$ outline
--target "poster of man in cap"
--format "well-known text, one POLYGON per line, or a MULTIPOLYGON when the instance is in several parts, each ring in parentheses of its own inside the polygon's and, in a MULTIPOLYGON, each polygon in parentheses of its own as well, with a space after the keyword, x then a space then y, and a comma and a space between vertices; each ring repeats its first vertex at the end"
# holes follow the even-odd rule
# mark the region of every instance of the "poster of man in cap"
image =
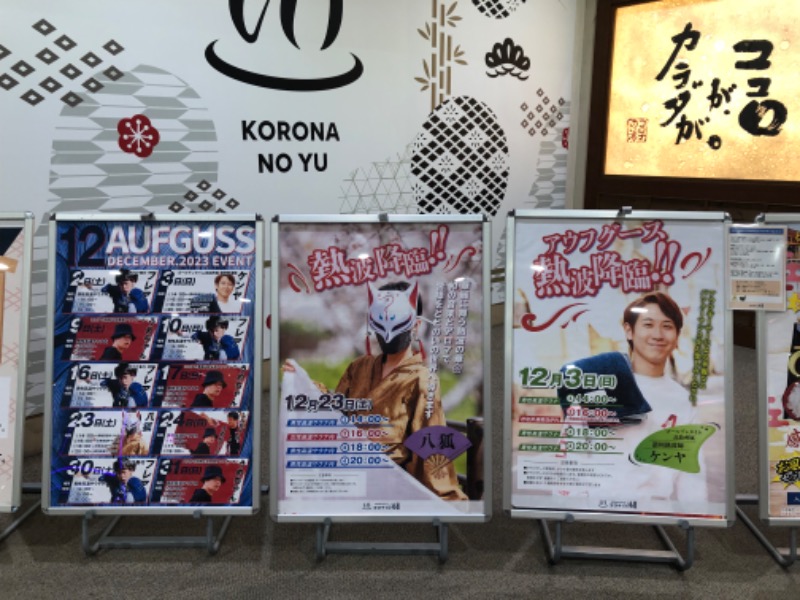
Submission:
POLYGON ((162 456, 171 456, 239 454, 228 449, 232 438, 235 445, 246 433, 249 416, 247 411, 209 410, 162 410, 155 437, 153 452, 162 456))
POLYGON ((187 408, 204 403, 206 407, 223 408, 240 407, 250 372, 250 366, 246 363, 217 363, 210 366, 204 363, 171 363, 163 366, 156 385, 154 405, 169 408, 187 408), (209 390, 210 394, 204 391, 211 384, 215 384, 219 379, 220 387, 209 390), (201 395, 211 400, 211 404, 206 403, 201 395), (216 372, 210 376, 211 371, 216 372))
POLYGON ((92 407, 101 408, 140 408, 150 405, 156 382, 158 365, 154 363, 126 362, 115 363, 97 362, 86 362, 66 367, 54 376, 58 393, 55 398, 56 404, 63 407, 82 408, 92 407))
POLYGON ((99 221, 58 219, 51 226, 53 261, 52 367, 53 383, 50 399, 52 439, 48 449, 50 492, 46 509, 82 506, 151 506, 188 507, 201 504, 253 508, 257 487, 251 466, 255 443, 250 421, 257 384, 254 324, 261 322, 255 282, 260 280, 255 223, 231 219, 166 222, 140 219, 99 221), (196 490, 205 490, 199 499, 192 499, 196 490))
POLYGON ((150 312, 158 274, 156 270, 135 271, 125 268, 109 270, 81 269, 73 270, 62 310, 67 313, 146 313, 150 312))
POLYGON ((157 349, 162 351, 161 359, 167 361, 175 360, 234 361, 239 360, 242 355, 242 350, 247 341, 250 320, 246 317, 238 317, 214 315, 210 316, 187 316, 171 317, 162 328, 165 332, 163 338, 159 339, 157 349))
POLYGON ((66 330, 62 333, 57 330, 56 337, 57 352, 59 344, 64 361, 147 361, 150 357, 158 329, 158 319, 154 317, 107 317, 85 316, 71 319, 66 325, 66 330))
POLYGON ((117 505, 144 505, 149 497, 156 470, 156 460, 151 458, 116 457, 118 458, 95 458, 75 459, 66 467, 65 476, 60 482, 60 487, 55 493, 60 504, 78 506, 117 505))
POLYGON ((151 495, 151 501, 166 505, 171 504, 237 504, 242 493, 243 483, 248 476, 249 464, 247 460, 233 458, 229 459, 215 458, 205 459, 195 458, 185 459, 161 459, 158 476, 151 495))

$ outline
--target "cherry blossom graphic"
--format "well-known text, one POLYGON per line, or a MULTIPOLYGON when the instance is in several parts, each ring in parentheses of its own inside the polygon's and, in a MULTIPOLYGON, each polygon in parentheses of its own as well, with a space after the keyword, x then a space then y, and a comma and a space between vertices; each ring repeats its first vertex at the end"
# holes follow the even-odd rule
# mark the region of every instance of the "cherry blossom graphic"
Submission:
POLYGON ((160 140, 160 136, 159 132, 145 115, 137 114, 130 118, 122 119, 118 122, 117 130, 120 135, 118 143, 123 152, 135 154, 138 158, 145 158, 151 155, 154 149, 158 144, 160 140))

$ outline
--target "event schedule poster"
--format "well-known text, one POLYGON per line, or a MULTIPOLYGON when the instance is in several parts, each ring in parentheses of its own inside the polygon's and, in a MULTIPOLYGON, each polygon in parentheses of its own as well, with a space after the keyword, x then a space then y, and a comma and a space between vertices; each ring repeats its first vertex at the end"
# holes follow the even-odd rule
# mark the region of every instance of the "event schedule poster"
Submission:
POLYGON ((277 295, 277 311, 273 311, 273 356, 279 357, 280 385, 273 386, 272 473, 273 516, 279 519, 318 520, 331 517, 380 520, 437 517, 452 520, 485 520, 489 510, 483 498, 484 472, 466 459, 470 449, 484 462, 483 435, 468 437, 465 426, 468 419, 483 424, 487 386, 485 242, 488 229, 480 215, 440 221, 410 218, 380 222, 377 217, 364 217, 364 221, 302 222, 278 216, 273 234, 274 299, 277 295))
POLYGON ((549 511, 608 513, 624 521, 628 515, 726 520, 729 515, 729 415, 726 365, 725 258, 723 217, 687 221, 641 217, 576 218, 576 213, 554 211, 541 217, 510 217, 509 229, 513 228, 513 263, 508 294, 512 356, 507 367, 508 437, 510 508, 549 511))
POLYGON ((25 359, 27 355, 27 305, 29 293, 30 269, 30 254, 32 217, 6 215, 0 214, 0 340, 2 344, 0 348, 0 511, 9 512, 19 506, 21 490, 21 463, 22 459, 21 436, 22 432, 24 391, 25 359))
POLYGON ((769 216, 769 226, 782 225, 786 228, 786 310, 779 313, 765 313, 762 318, 766 325, 759 351, 765 357, 766 371, 765 384, 767 403, 761 409, 767 412, 762 420, 766 425, 766 431, 761 435, 766 437, 766 465, 762 466, 761 507, 762 518, 788 521, 800 519, 800 365, 797 361, 800 357, 800 218, 796 215, 783 215, 791 220, 781 221, 781 215, 769 216))
POLYGON ((260 314, 263 226, 256 217, 151 218, 116 216, 106 221, 58 214, 51 224, 52 290, 51 366, 49 508, 80 510, 88 506, 118 510, 148 508, 252 512, 257 506, 255 411, 259 395, 260 314))

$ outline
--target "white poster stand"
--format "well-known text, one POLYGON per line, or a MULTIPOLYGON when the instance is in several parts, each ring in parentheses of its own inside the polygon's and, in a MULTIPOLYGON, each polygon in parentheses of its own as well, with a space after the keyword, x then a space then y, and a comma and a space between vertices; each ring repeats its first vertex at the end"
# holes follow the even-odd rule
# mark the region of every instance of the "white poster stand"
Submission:
POLYGON ((447 556, 447 527, 450 522, 483 522, 490 517, 490 503, 483 492, 491 488, 489 424, 489 264, 482 250, 488 247, 488 221, 479 215, 396 216, 383 214, 357 217, 281 215, 274 218, 272 233, 272 300, 271 515, 279 522, 317 522, 317 556, 335 552, 364 553, 438 554, 443 562, 447 556), (329 541, 333 523, 429 522, 435 526, 437 543, 349 543, 329 541))
POLYGON ((263 221, 255 215, 56 214, 50 222, 50 264, 47 363, 47 388, 43 506, 48 515, 83 515, 83 550, 90 555, 102 548, 157 547, 206 547, 213 555, 234 516, 255 514, 260 503, 259 464, 262 325, 263 221), (110 538, 109 534, 121 516, 186 515, 209 518, 205 537, 110 538), (88 521, 103 514, 116 517, 96 542, 89 541, 88 521), (213 516, 225 517, 216 538, 213 533, 213 516))
POLYGON ((758 363, 758 397, 759 494, 737 494, 737 514, 777 563, 784 567, 791 566, 797 559, 797 529, 800 524, 800 489, 797 484, 800 473, 800 436, 797 432, 800 413, 797 409, 797 382, 800 378, 796 365, 797 351, 800 347, 798 320, 800 292, 800 216, 796 214, 767 213, 757 217, 757 226, 762 228, 779 227, 786 229, 785 248, 781 248, 786 258, 786 308, 781 311, 757 311, 756 316, 756 351, 758 363), (758 504, 760 519, 770 527, 788 527, 789 547, 776 547, 740 506, 758 504))
POLYGON ((517 211, 509 215, 506 293, 505 450, 504 508, 514 517, 540 519, 551 562, 574 557, 664 562, 684 570, 694 562, 694 526, 730 527, 734 512, 731 365, 731 318, 724 308, 725 214, 621 211, 517 211), (561 524, 592 521, 653 525, 667 548, 663 551, 563 546, 561 524), (687 532, 687 556, 682 558, 661 527, 675 524, 687 532), (555 541, 546 522, 556 521, 555 541))
MULTIPOLYGON (((0 462, 0 512, 17 512, 21 504, 22 494, 39 491, 22 485, 23 447, 23 435, 25 419, 25 385, 28 361, 29 315, 31 284, 31 269, 33 238, 33 213, 0 213, 0 462)), ((18 517, 13 520, 0 534, 0 542, 13 532, 39 505, 38 500, 18 517)))

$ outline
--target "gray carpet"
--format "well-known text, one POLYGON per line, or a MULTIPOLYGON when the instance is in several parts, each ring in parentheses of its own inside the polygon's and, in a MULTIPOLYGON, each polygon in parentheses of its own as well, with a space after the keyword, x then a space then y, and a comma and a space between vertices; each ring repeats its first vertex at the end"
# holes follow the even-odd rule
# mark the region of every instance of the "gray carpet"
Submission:
MULTIPOLYGON (((81 519, 74 517, 50 517, 38 511, 0 545, 0 598, 243 598, 438 598, 527 598, 541 596, 550 599, 583 597, 600 598, 797 598, 800 594, 800 564, 785 570, 778 566, 741 522, 728 529, 697 529, 695 566, 682 573, 667 565, 569 559, 555 566, 548 565, 537 522, 510 518, 502 513, 502 327, 492 330, 494 516, 489 523, 450 526, 449 560, 441 565, 434 556, 380 556, 332 555, 318 562, 315 553, 315 525, 274 524, 268 516, 267 497, 261 515, 235 518, 217 556, 198 549, 141 550, 104 550, 94 557, 84 557, 81 548, 81 519)), ((734 389, 736 416, 736 468, 738 492, 757 492, 756 404, 757 392, 754 350, 735 347, 734 389)), ((661 549, 652 527, 630 525, 576 524, 565 526, 565 543, 661 549)), ((334 526, 332 539, 366 541, 435 541, 433 528, 426 525, 342 525, 334 526)), ((203 534, 205 523, 185 517, 124 518, 115 532, 128 535, 203 534)), ((26 482, 39 478, 41 457, 26 461, 26 482)), ((779 545, 788 544, 788 529, 771 529, 768 536, 779 545)), ((669 532, 682 548, 684 533, 670 526, 669 532)), ((98 533, 107 519, 96 519, 91 530, 98 533)), ((5 527, 12 517, 0 514, 0 527, 5 527)), ((747 513, 756 516, 755 506, 747 513)))

